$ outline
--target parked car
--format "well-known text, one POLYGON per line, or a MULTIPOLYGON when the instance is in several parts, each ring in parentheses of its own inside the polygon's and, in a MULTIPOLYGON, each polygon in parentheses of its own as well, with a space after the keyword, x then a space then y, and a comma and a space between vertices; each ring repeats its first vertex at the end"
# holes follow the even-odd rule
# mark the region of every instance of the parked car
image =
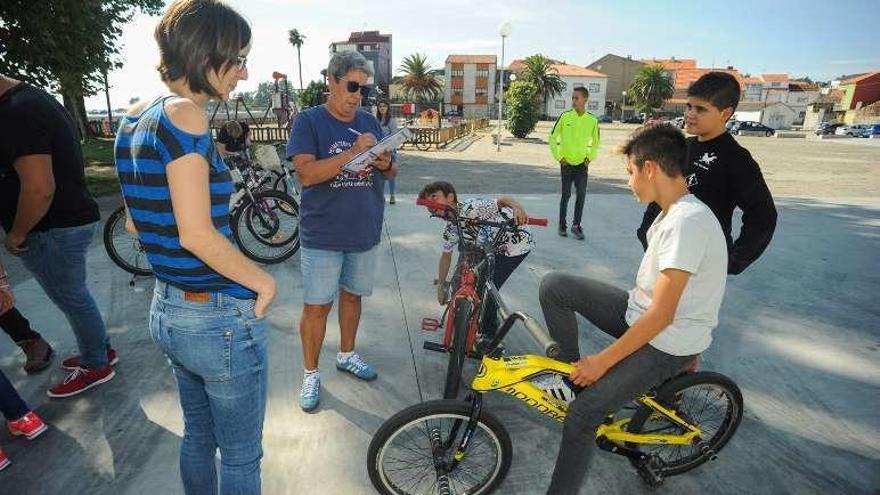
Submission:
POLYGON ((601 123, 611 123, 612 121, 612 119, 608 114, 598 117, 598 121, 601 123))
POLYGON ((731 119, 726 122, 725 126, 728 131, 731 131, 732 127, 739 123, 739 121, 732 119, 731 119))
POLYGON ((869 124, 863 131, 860 135, 860 137, 869 138, 873 136, 880 136, 880 123, 875 123, 873 124, 869 124))
POLYGON ((817 129, 815 131, 815 135, 822 135, 835 134, 836 129, 844 125, 843 123, 835 122, 822 122, 817 125, 817 129))
POLYGON ((866 124, 856 124, 854 125, 843 125, 839 127, 835 130, 835 135, 844 135, 854 137, 858 137, 861 133, 867 126, 866 124))
POLYGON ((767 138, 775 134, 775 130, 761 123, 752 121, 741 121, 734 124, 729 130, 732 134, 743 135, 747 132, 752 132, 763 133, 767 138))
POLYGON ((643 123, 643 119, 639 116, 637 115, 633 115, 623 120, 623 123, 630 123, 641 124, 643 123))

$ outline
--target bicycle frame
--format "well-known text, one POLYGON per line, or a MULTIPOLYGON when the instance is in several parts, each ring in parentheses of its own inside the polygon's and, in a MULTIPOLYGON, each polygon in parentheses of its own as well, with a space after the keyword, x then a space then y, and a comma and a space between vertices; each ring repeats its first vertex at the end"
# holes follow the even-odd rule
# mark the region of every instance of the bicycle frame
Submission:
MULTIPOLYGON (((478 394, 497 391, 514 397, 547 416, 559 422, 564 422, 568 409, 567 403, 551 395, 531 382, 531 378, 548 373, 568 376, 574 368, 573 365, 538 355, 524 355, 500 357, 489 355, 483 357, 477 374, 470 387, 478 394)), ((676 411, 662 405, 649 393, 641 396, 638 401, 663 416, 668 418, 687 431, 681 434, 664 434, 632 433, 624 430, 630 418, 600 425, 596 432, 596 436, 621 445, 625 443, 645 444, 691 445, 698 441, 701 434, 700 428, 689 423, 678 415, 676 411)))

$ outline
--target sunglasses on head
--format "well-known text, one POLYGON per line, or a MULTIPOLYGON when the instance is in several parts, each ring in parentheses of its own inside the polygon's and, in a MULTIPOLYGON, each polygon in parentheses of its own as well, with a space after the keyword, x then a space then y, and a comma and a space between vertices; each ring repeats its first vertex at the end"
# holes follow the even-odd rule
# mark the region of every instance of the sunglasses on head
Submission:
POLYGON ((359 91, 362 97, 368 97, 371 93, 373 89, 372 85, 361 84, 355 81, 348 81, 343 79, 341 80, 346 82, 346 88, 349 93, 354 93, 359 91))

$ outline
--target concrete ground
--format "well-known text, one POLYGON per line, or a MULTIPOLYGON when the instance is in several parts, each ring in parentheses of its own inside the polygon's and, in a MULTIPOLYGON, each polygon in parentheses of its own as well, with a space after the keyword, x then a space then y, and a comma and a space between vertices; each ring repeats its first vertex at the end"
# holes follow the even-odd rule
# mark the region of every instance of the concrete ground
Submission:
MULTIPOLYGON (((778 494, 875 493, 880 485, 880 338, 876 292, 880 289, 880 201, 876 197, 880 159, 877 147, 815 141, 745 138, 741 140, 758 156, 778 203, 779 223, 772 245, 760 260, 741 275, 730 279, 714 344, 704 355, 704 368, 731 376, 744 391, 745 417, 738 432, 716 462, 667 480, 658 493, 778 494)), ((338 326, 331 320, 322 357, 324 387, 319 411, 303 414, 297 404, 302 365, 297 327, 302 296, 298 258, 269 268, 282 287, 271 314, 269 400, 264 437, 263 486, 266 494, 372 494, 365 466, 366 449, 372 434, 391 414, 420 401, 439 397, 446 356, 423 350, 422 342, 440 337, 420 331, 421 318, 440 315, 431 282, 435 276, 441 224, 414 205, 413 193, 427 180, 449 178, 465 194, 514 194, 532 216, 556 217, 558 172, 546 158, 545 125, 536 139, 508 141, 497 154, 487 137, 439 152, 404 152, 398 205, 388 207, 373 296, 365 301, 358 349, 381 374, 376 382, 364 383, 337 372, 331 363, 339 341, 338 326)), ((29 403, 52 427, 33 443, 0 432, 0 442, 14 463, 0 474, 1 494, 182 494, 177 463, 182 420, 172 374, 147 332, 147 315, 153 279, 139 279, 129 288, 129 277, 111 263, 97 236, 89 253, 89 282, 120 356, 116 379, 94 391, 66 400, 48 400, 44 390, 64 376, 58 367, 31 377, 21 372, 22 356, 8 339, 0 338, 0 366, 29 403)), ((566 270, 630 287, 642 252, 633 234, 642 210, 627 191, 620 158, 604 152, 592 168, 585 219, 586 242, 557 237, 554 226, 534 229, 537 247, 502 290, 511 305, 542 319, 536 296, 540 277, 552 270, 566 270)), ((509 397, 489 395, 487 407, 501 418, 513 438, 513 466, 498 493, 537 494, 547 488, 560 436, 560 426, 509 397)), ((19 263, 4 253, 21 310, 64 357, 76 349, 66 322, 19 263)), ((644 493, 648 491, 624 459, 600 452, 582 493, 644 493)), ((513 329, 506 346, 514 354, 537 351, 522 327, 513 329)), ((582 352, 596 351, 609 341, 582 320, 582 352)), ((627 128, 604 132, 606 148, 626 138, 627 128)), ((110 198, 101 201, 105 217, 116 202, 110 198)))

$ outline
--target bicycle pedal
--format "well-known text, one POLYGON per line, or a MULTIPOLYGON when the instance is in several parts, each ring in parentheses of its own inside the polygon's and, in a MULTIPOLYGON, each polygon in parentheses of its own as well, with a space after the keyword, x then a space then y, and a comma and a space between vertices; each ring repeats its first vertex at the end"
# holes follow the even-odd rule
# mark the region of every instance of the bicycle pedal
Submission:
POLYGON ((440 321, 435 318, 423 318, 421 323, 421 327, 423 331, 428 331, 433 332, 438 330, 440 326, 440 321))
POLYGON ((636 463, 636 469, 645 484, 652 490, 660 486, 664 480, 664 472, 665 464, 657 455, 650 455, 642 461, 636 463))
POLYGON ((445 347, 441 344, 427 341, 423 343, 423 349, 439 352, 446 353, 447 351, 445 347))

